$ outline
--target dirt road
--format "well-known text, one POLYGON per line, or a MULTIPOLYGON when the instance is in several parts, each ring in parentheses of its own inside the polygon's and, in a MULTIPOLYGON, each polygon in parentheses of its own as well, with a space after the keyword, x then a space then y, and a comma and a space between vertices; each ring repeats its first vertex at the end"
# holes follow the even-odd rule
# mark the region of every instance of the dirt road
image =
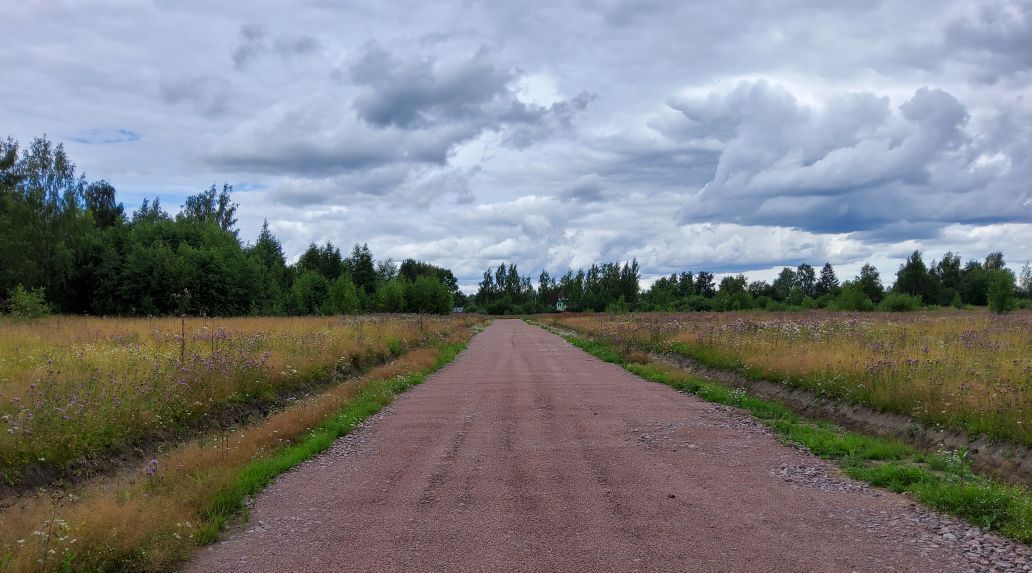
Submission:
POLYGON ((963 571, 958 544, 943 543, 902 497, 874 492, 836 476, 833 469, 813 457, 784 446, 745 416, 634 377, 616 366, 603 363, 549 333, 516 320, 499 320, 472 341, 466 353, 428 382, 402 396, 387 413, 325 454, 281 478, 256 501, 247 529, 198 554, 188 571, 320 570, 341 571, 815 571, 963 571))

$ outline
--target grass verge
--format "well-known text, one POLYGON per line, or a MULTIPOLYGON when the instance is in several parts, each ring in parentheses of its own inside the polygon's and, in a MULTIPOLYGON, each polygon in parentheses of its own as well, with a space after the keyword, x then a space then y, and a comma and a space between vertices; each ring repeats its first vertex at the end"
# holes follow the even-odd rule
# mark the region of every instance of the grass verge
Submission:
POLYGON ((262 490, 277 476, 331 447, 336 439, 348 433, 364 420, 380 411, 393 400, 394 396, 426 380, 431 374, 452 361, 465 347, 465 343, 456 343, 439 348, 436 361, 432 366, 414 373, 371 382, 348 403, 341 412, 309 432, 300 443, 286 447, 271 455, 253 461, 243 468, 229 485, 216 493, 202 512, 203 519, 195 537, 199 544, 207 544, 217 539, 219 533, 228 520, 242 510, 248 497, 262 490))
POLYGON ((421 382, 456 357, 466 346, 467 334, 454 334, 431 348, 415 350, 362 376, 310 397, 258 423, 196 443, 184 444, 132 471, 78 485, 74 492, 47 492, 16 500, 0 510, 0 571, 168 571, 187 558, 197 547, 214 541, 228 521, 244 509, 248 498, 263 489, 278 475, 332 446, 332 442, 390 403, 396 395, 421 382))
POLYGON ((641 378, 663 384, 711 402, 741 408, 772 429, 783 442, 801 446, 821 457, 835 462, 852 478, 899 493, 907 493, 922 503, 940 511, 962 518, 975 525, 1027 543, 1032 543, 1032 492, 1021 486, 1005 484, 973 472, 963 451, 921 452, 899 440, 868 436, 844 430, 831 423, 801 417, 780 404, 748 395, 744 391, 701 379, 673 366, 628 361, 615 347, 598 341, 559 332, 569 342, 604 361, 617 364, 641 378))
POLYGON ((619 348, 684 356, 710 367, 731 370, 748 377, 803 390, 823 398, 914 419, 927 428, 963 434, 971 441, 988 441, 997 452, 1013 444, 1019 452, 1032 447, 1032 385, 1032 355, 1028 351, 1032 338, 1032 312, 997 316, 985 312, 927 311, 902 315, 898 313, 858 313, 816 310, 806 313, 600 313, 536 315, 533 319, 613 344, 619 348))

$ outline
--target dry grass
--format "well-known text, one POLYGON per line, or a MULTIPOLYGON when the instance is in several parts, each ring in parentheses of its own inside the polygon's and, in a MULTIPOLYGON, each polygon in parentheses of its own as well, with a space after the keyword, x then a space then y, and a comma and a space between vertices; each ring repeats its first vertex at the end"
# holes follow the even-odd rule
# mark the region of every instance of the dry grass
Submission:
MULTIPOLYGON (((44 494, 25 497, 3 510, 0 532, 0 565, 6 554, 6 571, 60 570, 62 560, 71 560, 79 567, 130 560, 140 570, 165 571, 196 547, 195 530, 198 526, 199 513, 215 492, 225 488, 249 462, 302 438, 308 430, 338 412, 370 382, 413 374, 431 368, 438 357, 435 349, 420 349, 408 353, 399 359, 298 403, 261 423, 226 434, 211 436, 203 442, 186 444, 117 476, 92 481, 60 496, 44 494)), ((451 340, 463 337, 453 333, 451 340)))
POLYGON ((75 317, 60 316, 31 322, 0 322, 0 473, 17 482, 24 467, 37 464, 59 469, 85 457, 103 458, 108 452, 132 443, 181 435, 183 428, 203 427, 208 416, 238 405, 272 400, 280 396, 317 387, 342 378, 467 325, 468 318, 438 318, 409 316, 191 319, 162 318, 140 319, 75 317))
POLYGON ((1022 311, 1001 317, 978 311, 941 311, 906 314, 812 312, 802 313, 718 313, 543 316, 542 321, 603 338, 620 346, 682 352, 712 365, 745 368, 749 374, 804 387, 825 396, 910 415, 930 424, 940 424, 964 431, 1032 444, 1032 312, 1022 311))

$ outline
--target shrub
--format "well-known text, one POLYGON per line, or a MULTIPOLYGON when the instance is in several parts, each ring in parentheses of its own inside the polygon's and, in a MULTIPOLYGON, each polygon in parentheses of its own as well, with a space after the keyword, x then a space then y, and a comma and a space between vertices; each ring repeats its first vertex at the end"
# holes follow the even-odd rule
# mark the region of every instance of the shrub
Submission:
POLYGON ((815 300, 815 304, 816 308, 828 308, 834 304, 835 298, 835 294, 828 293, 820 296, 815 300))
POLYGON ((330 285, 327 301, 323 305, 328 314, 356 314, 359 310, 359 300, 356 288, 348 275, 343 274, 330 285))
POLYGON ((790 307, 785 303, 778 301, 772 300, 766 305, 765 310, 772 312, 780 312, 787 311, 790 307))
POLYGON ((987 298, 990 311, 999 314, 1003 314, 1008 312, 1014 308, 1015 304, 1014 289, 1015 291, 1015 279, 1013 273, 1006 269, 992 270, 988 273, 987 284, 987 298))
POLYGON ((629 312, 630 308, 622 294, 619 299, 615 301, 608 303, 605 308, 605 312, 610 313, 624 313, 629 312))
POLYGON ((682 310, 695 311, 708 311, 712 309, 712 304, 710 299, 700 295, 692 295, 678 305, 682 307, 682 310))
POLYGON ((45 316, 51 314, 51 307, 46 303, 44 289, 39 287, 27 291, 20 283, 9 294, 9 311, 10 315, 16 318, 36 318, 45 316))
POLYGON ((793 287, 790 292, 786 300, 787 303, 792 306, 802 306, 805 296, 801 288, 797 287, 793 287))
POLYGON ((870 311, 874 310, 874 304, 859 284, 849 284, 844 286, 839 294, 829 306, 832 310, 849 311, 870 311))
POLYGON ((893 292, 887 294, 879 304, 877 308, 881 311, 898 312, 905 312, 919 310, 922 306, 922 300, 920 296, 893 292))

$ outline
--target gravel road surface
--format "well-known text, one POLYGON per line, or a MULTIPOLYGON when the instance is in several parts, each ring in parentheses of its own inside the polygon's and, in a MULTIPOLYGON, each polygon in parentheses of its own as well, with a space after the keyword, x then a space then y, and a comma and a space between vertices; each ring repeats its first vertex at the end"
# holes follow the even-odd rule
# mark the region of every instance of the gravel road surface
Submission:
POLYGON ((916 507, 905 497, 872 490, 840 476, 834 467, 778 441, 743 414, 634 377, 617 366, 601 362, 554 335, 517 320, 498 320, 476 338, 456 361, 325 453, 281 477, 255 500, 247 526, 197 554, 187 571, 595 571, 911 572, 1027 570, 1028 550, 916 507))

